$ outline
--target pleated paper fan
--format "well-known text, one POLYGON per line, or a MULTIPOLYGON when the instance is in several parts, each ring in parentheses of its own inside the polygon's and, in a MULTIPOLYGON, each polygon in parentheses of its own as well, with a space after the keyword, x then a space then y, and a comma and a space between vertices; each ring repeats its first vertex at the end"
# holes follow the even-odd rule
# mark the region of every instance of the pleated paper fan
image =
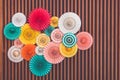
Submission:
POLYGON ((15 13, 12 18, 12 22, 15 26, 19 27, 23 26, 26 22, 26 17, 23 13, 17 12, 19 13, 15 13))
POLYGON ((60 45, 60 49, 61 55, 65 56, 63 57, 69 57, 67 58, 72 57, 77 53, 78 48, 77 45, 74 46, 70 48, 66 47, 61 43, 60 45))
POLYGON ((51 34, 51 39, 54 41, 52 42, 60 43, 62 41, 63 33, 58 29, 54 29, 56 30, 53 30, 51 34))
POLYGON ((29 61, 35 54, 35 48, 36 46, 32 44, 28 44, 26 45, 21 49, 22 57, 27 61, 29 61))
POLYGON ((50 21, 50 25, 54 27, 57 27, 58 25, 58 17, 56 16, 52 16, 54 17, 51 17, 50 21))
POLYGON ((57 44, 53 42, 49 42, 48 44, 44 49, 44 54, 43 54, 46 60, 51 63, 54 64, 56 64, 61 62, 65 59, 64 58, 61 54, 59 48, 59 44, 57 44))
POLYGON ((34 10, 30 13, 29 17, 28 21, 29 21, 31 28, 32 28, 39 31, 45 30, 49 25, 50 23, 50 15, 47 10, 40 8, 34 10))
POLYGON ((40 33, 40 32, 32 29, 28 23, 27 23, 22 27, 21 28, 21 34, 19 38, 22 43, 25 44, 35 44, 36 43, 36 39, 37 37, 40 33))
POLYGON ((5 25, 4 32, 5 37, 10 40, 14 40, 18 38, 20 36, 21 32, 20 28, 15 26, 11 23, 7 23, 9 24, 5 25))
POLYGON ((23 46, 22 42, 18 39, 17 39, 15 40, 14 41, 14 46, 19 47, 17 48, 22 48, 23 46))
POLYGON ((43 76, 47 75, 50 71, 52 67, 52 64, 46 61, 43 56, 36 55, 34 56, 33 56, 29 63, 29 68, 32 73, 37 76, 43 76))
POLYGON ((81 21, 79 16, 76 14, 72 12, 67 12, 65 13, 61 16, 60 16, 58 24, 59 29, 65 34, 66 33, 70 32, 75 34, 76 33, 80 30, 81 25, 81 21))
POLYGON ((45 29, 44 33, 49 36, 50 36, 52 32, 54 29, 54 27, 50 26, 46 29, 45 29))
POLYGON ((21 55, 21 53, 20 48, 16 47, 17 46, 13 46, 9 48, 8 52, 8 56, 9 60, 15 63, 18 63, 22 61, 23 59, 21 55))
POLYGON ((89 49, 92 45, 93 43, 93 39, 91 35, 92 34, 90 34, 87 32, 79 32, 77 35, 77 41, 78 39, 77 44, 79 49, 81 50, 85 50, 89 49))
POLYGON ((77 40, 76 36, 72 33, 67 33, 63 36, 62 41, 62 43, 67 47, 69 48, 74 46, 75 45, 76 45, 77 40))
POLYGON ((42 47, 36 46, 35 51, 36 54, 39 55, 43 55, 44 48, 42 47))

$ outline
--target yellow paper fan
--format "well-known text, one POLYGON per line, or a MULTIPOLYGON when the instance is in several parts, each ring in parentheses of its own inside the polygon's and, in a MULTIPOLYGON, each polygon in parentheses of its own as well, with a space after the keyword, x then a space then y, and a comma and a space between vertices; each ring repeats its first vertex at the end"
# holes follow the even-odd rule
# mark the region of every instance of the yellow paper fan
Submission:
POLYGON ((58 25, 58 17, 54 16, 50 19, 50 25, 54 27, 57 27, 58 25))

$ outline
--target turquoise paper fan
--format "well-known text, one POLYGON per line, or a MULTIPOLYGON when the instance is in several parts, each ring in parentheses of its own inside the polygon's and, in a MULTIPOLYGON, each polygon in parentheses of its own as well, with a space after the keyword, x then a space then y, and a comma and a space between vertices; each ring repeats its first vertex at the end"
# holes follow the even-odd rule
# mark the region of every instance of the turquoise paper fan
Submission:
POLYGON ((52 32, 54 29, 54 27, 50 26, 43 32, 47 35, 50 36, 52 32))
POLYGON ((34 55, 36 56, 33 56, 29 63, 29 68, 32 73, 37 76, 44 76, 49 73, 52 67, 52 64, 46 61, 44 57, 39 55, 34 55))
POLYGON ((13 23, 8 23, 10 24, 5 25, 4 32, 5 37, 10 40, 14 40, 18 38, 20 35, 21 31, 20 27, 17 27, 12 24, 13 23))

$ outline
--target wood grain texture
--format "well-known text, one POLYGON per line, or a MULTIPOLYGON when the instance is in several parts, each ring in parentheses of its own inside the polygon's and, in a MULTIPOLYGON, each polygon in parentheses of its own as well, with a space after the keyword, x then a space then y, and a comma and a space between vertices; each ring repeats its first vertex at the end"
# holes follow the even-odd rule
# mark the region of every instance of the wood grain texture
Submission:
POLYGON ((0 9, 1 7, 0 13, 0 17, 3 19, 0 19, 0 28, 1 34, 0 40, 4 43, 2 44, 0 43, 1 48, 0 49, 1 53, 0 54, 0 65, 0 78, 2 78, 2 80, 120 80, 120 0, 0 0, 0 9), (10 61, 9 60, 7 56, 7 52, 9 48, 13 45, 13 41, 10 41, 6 39, 3 35, 2 31, 4 27, 7 23, 11 22, 12 15, 16 13, 17 12, 22 12, 28 17, 29 13, 34 9, 40 7, 48 10, 52 16, 56 16, 60 17, 63 13, 71 11, 76 13, 80 16, 82 23, 82 25, 80 31, 86 31, 90 33, 93 36, 94 42, 91 48, 85 51, 78 50, 77 54, 73 57, 68 59, 66 58, 63 62, 59 64, 53 65, 53 67, 49 74, 43 77, 37 77, 32 74, 29 70, 28 66, 30 62, 24 61, 20 62, 22 63, 15 64, 10 61))

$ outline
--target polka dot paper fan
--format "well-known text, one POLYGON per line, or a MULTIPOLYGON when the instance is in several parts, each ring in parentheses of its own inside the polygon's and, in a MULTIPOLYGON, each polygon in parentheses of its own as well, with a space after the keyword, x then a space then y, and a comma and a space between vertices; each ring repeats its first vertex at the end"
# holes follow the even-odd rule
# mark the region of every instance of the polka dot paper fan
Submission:
POLYGON ((29 63, 29 68, 32 73, 37 76, 44 76, 49 73, 52 67, 52 64, 46 61, 43 56, 42 56, 37 55, 33 56, 29 63))
POLYGON ((49 25, 50 23, 50 15, 47 10, 40 8, 34 10, 30 13, 29 17, 28 21, 29 21, 31 28, 32 28, 39 31, 45 30, 49 25))
POLYGON ((67 12, 65 13, 61 16, 60 16, 58 24, 59 29, 65 34, 66 33, 70 32, 75 34, 76 33, 80 30, 81 25, 81 21, 80 17, 76 14, 72 12, 67 12))
POLYGON ((65 59, 64 58, 61 54, 59 48, 59 44, 57 44, 53 42, 49 42, 48 44, 44 49, 44 56, 47 61, 53 64, 56 64, 61 62, 65 59))
POLYGON ((51 34, 51 38, 54 42, 59 43, 62 41, 63 33, 58 29, 54 29, 56 30, 53 30, 51 34))
POLYGON ((9 48, 8 52, 8 56, 9 60, 15 63, 18 63, 22 61, 23 59, 21 55, 21 53, 20 48, 15 47, 17 46, 13 46, 9 48))
POLYGON ((15 13, 12 18, 12 22, 15 26, 19 27, 23 26, 26 22, 26 17, 23 13, 17 12, 19 13, 15 13))
POLYGON ((85 50, 89 49, 92 45, 93 43, 93 39, 91 35, 92 34, 90 34, 87 32, 79 32, 77 35, 77 40, 78 38, 77 44, 79 49, 81 50, 85 50))

